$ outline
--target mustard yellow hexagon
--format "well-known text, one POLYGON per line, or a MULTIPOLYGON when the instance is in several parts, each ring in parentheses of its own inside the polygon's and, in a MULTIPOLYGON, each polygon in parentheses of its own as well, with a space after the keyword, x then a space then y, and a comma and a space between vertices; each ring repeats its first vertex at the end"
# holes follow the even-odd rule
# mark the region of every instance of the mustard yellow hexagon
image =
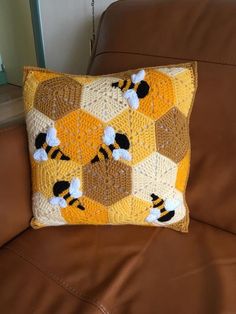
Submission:
POLYGON ((81 210, 75 207, 71 206, 65 207, 67 208, 62 208, 61 211, 62 216, 68 224, 107 224, 108 222, 108 210, 106 207, 99 203, 86 197, 82 196, 80 199, 81 205, 82 203, 85 208, 85 210, 81 210))
POLYGON ((175 105, 185 116, 189 115, 192 104, 193 99, 193 95, 195 87, 195 81, 194 68, 191 64, 191 66, 186 67, 165 67, 158 69, 163 73, 164 73, 170 77, 173 84, 174 89, 175 101, 175 105))
POLYGON ((108 208, 109 218, 109 223, 112 224, 138 224, 149 225, 145 222, 145 218, 148 216, 151 206, 152 208, 152 204, 151 202, 147 202, 131 195, 129 196, 124 198, 108 208))
POLYGON ((168 110, 174 106, 175 102, 174 86, 171 78, 166 74, 154 69, 146 70, 145 81, 150 85, 149 94, 142 99, 140 99, 139 104, 138 111, 141 112, 154 120, 156 120, 166 113, 168 110))
POLYGON ((109 122, 110 127, 111 126, 118 132, 126 134, 130 142, 130 147, 129 152, 131 153, 132 159, 128 164, 135 164, 139 162, 145 158, 152 153, 156 151, 155 127, 155 123, 152 119, 141 113, 135 110, 127 109, 115 118, 109 122))
POLYGON ((48 159, 45 163, 44 161, 40 162, 37 162, 33 159, 31 160, 32 168, 32 176, 33 192, 41 192, 44 196, 49 198, 53 196, 53 186, 55 182, 60 181, 71 181, 73 177, 79 178, 82 182, 82 166, 73 161, 69 160, 70 161, 58 160, 48 159))
POLYGON ((65 154, 71 158, 71 160, 75 161, 80 164, 83 165, 90 162, 92 158, 96 155, 102 142, 102 136, 104 131, 103 124, 99 120, 87 113, 82 110, 74 111, 60 119, 55 122, 55 126, 57 130, 57 135, 60 140, 60 147, 65 154))

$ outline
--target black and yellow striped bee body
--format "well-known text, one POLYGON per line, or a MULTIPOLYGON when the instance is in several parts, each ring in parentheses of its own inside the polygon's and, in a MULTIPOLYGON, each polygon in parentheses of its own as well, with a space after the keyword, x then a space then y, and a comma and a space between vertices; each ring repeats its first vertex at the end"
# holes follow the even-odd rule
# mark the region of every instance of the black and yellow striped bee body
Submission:
POLYGON ((108 159, 112 159, 113 157, 112 152, 116 149, 123 149, 128 150, 130 146, 130 143, 128 137, 124 134, 116 133, 115 136, 115 140, 113 144, 107 145, 104 142, 100 147, 98 153, 91 161, 91 163, 94 163, 103 160, 108 159))
MULTIPOLYGON (((70 182, 66 181, 59 181, 55 183, 53 187, 53 193, 55 197, 60 197, 64 199, 67 206, 72 206, 79 208, 80 210, 84 210, 85 208, 81 203, 79 199, 80 198, 74 198, 71 194, 69 190, 70 186, 70 182)), ((67 207, 66 206, 62 206, 65 207, 67 207)))
POLYGON ((158 209, 160 211, 160 215, 158 219, 157 217, 157 221, 162 222, 166 222, 172 219, 175 214, 175 211, 173 210, 170 211, 166 210, 164 200, 153 193, 154 194, 151 194, 153 206, 153 208, 158 209))
POLYGON ((146 81, 142 80, 139 82, 135 84, 136 83, 133 83, 131 79, 128 79, 124 80, 120 80, 117 82, 112 83, 112 87, 119 88, 122 92, 126 92, 127 90, 131 89, 135 91, 139 99, 141 99, 145 97, 148 94, 150 86, 149 85, 146 81))
POLYGON ((46 140, 47 134, 45 133, 39 133, 36 138, 35 141, 35 147, 38 149, 43 148, 45 151, 48 157, 52 159, 63 160, 70 160, 70 158, 63 153, 59 147, 60 146, 52 146, 48 145, 46 140))

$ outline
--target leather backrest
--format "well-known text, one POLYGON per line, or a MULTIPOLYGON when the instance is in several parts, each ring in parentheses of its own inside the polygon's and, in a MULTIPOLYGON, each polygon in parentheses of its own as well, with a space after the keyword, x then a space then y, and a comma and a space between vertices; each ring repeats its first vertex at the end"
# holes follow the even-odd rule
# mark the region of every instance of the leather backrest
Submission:
POLYGON ((236 168, 235 164, 236 150, 236 59, 235 55, 236 47, 236 2, 219 0, 170 0, 166 1, 158 0, 126 0, 116 2, 109 7, 103 15, 95 47, 89 68, 89 74, 106 74, 139 67, 179 63, 191 60, 198 60, 199 85, 192 114, 190 127, 192 148, 192 156, 190 177, 187 189, 187 199, 190 209, 191 217, 226 230, 236 233, 236 221, 235 217, 236 205, 235 189, 236 185, 236 168))
POLYGON ((24 123, 23 125, 19 125, 9 128, 0 130, 0 145, 1 149, 0 160, 0 246, 5 243, 24 230, 29 226, 29 222, 32 215, 31 206, 30 174, 30 165, 28 157, 27 136, 24 123))

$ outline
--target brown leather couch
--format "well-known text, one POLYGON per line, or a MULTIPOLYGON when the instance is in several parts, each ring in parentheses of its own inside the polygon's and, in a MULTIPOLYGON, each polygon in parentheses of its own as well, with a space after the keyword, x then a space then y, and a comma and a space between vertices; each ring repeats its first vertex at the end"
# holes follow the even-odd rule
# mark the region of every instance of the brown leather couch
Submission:
POLYGON ((0 314, 56 313, 107 314, 217 314, 236 314, 236 98, 236 2, 232 0, 123 0, 111 5, 102 16, 97 40, 89 68, 91 74, 110 73, 138 67, 178 63, 193 60, 198 60, 199 86, 191 120, 192 159, 190 180, 187 189, 187 199, 191 212, 190 233, 184 234, 162 228, 149 228, 133 226, 82 226, 52 227, 34 230, 28 226, 31 215, 30 172, 25 125, 18 125, 1 131, 0 138, 0 243, 0 314))

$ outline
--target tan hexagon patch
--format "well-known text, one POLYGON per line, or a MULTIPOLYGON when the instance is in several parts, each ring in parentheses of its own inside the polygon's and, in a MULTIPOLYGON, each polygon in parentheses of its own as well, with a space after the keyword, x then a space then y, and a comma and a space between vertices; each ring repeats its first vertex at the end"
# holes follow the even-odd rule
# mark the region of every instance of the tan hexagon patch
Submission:
POLYGON ((156 121, 156 143, 157 151, 177 163, 182 159, 183 159, 189 147, 189 139, 188 122, 186 118, 178 109, 174 107, 174 108, 170 109, 166 114, 156 121))
POLYGON ((35 95, 34 104, 37 109, 42 112, 50 118, 56 120, 64 116, 68 113, 76 109, 80 108, 81 85, 70 77, 62 76, 49 79, 40 83, 37 88, 35 95))
POLYGON ((105 205, 108 206, 113 204, 119 200, 131 194, 131 168, 123 163, 118 161, 110 160, 104 160, 91 164, 89 164, 83 167, 83 185, 84 195, 105 205))

